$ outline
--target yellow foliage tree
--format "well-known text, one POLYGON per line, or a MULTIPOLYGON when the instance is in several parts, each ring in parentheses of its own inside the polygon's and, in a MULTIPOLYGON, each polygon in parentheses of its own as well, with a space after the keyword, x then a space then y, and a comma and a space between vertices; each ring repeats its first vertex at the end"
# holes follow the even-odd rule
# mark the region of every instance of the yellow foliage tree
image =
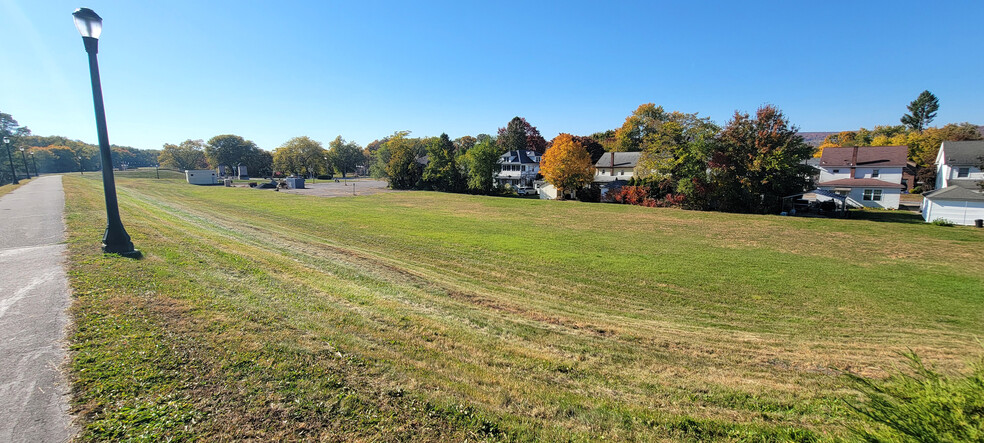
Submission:
POLYGON ((592 181, 595 172, 590 156, 585 147, 569 134, 561 133, 553 140, 551 146, 545 153, 540 164, 540 171, 546 181, 558 189, 561 196, 572 190, 580 189, 592 181))

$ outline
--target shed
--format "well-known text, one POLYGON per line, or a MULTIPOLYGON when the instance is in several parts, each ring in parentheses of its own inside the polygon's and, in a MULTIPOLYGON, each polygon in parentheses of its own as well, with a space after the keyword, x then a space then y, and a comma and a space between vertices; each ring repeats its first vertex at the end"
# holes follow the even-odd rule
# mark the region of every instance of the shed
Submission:
POLYGON ((213 185, 217 184, 217 173, 213 170, 185 170, 186 179, 189 184, 202 185, 213 185))
POLYGON ((976 219, 984 219, 984 194, 978 186, 976 180, 949 180, 947 187, 925 194, 922 206, 922 214, 925 221, 930 222, 940 219, 944 219, 959 225, 974 225, 976 219))

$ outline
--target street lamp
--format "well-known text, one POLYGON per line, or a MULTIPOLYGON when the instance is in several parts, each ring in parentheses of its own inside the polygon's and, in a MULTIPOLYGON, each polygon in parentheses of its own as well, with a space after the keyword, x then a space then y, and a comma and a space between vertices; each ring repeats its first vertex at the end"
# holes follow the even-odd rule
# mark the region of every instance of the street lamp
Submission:
POLYGON ((27 180, 31 178, 29 170, 29 166, 27 162, 25 150, 25 148, 21 146, 20 150, 22 154, 22 158, 27 176, 27 180))
POLYGON ((79 162, 80 175, 84 175, 84 169, 81 156, 77 156, 78 164, 79 162))
POLYGON ((35 168, 35 173, 38 178, 40 176, 39 171, 36 162, 35 152, 32 149, 31 156, 32 157, 31 159, 33 164, 35 168))
POLYGON ((7 152, 8 158, 12 176, 12 184, 18 184, 19 182, 13 165, 12 156, 10 152, 9 142, 10 142, 9 138, 3 136, 3 142, 7 152))
POLYGON ((102 18, 89 8, 78 8, 73 14, 75 24, 82 37, 89 61, 91 83, 101 158, 101 166, 107 215, 107 225, 103 240, 103 253, 114 253, 130 257, 140 257, 140 252, 134 248, 129 236, 124 227, 120 218, 113 171, 111 154, 99 73, 97 57, 98 47, 98 38, 101 34, 102 18))
POLYGON ((155 168, 156 178, 159 179, 159 164, 155 164, 155 168))

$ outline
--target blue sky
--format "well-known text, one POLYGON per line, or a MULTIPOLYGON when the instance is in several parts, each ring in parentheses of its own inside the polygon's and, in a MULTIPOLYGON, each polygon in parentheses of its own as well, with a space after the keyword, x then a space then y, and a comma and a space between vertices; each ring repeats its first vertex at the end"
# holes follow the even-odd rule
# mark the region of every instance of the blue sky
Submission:
POLYGON ((232 132, 254 141, 272 150, 293 136, 307 135, 326 144, 337 135, 364 144, 402 129, 416 136, 492 134, 516 114, 538 127, 548 140, 561 131, 581 135, 618 127, 639 104, 653 102, 673 111, 698 112, 723 125, 736 110, 752 112, 763 103, 775 104, 803 131, 830 131, 897 123, 907 104, 926 88, 940 97, 941 108, 934 124, 968 121, 984 125, 984 90, 981 86, 984 2, 831 1, 819 2, 592 2, 450 1, 446 2, 139 1, 0 0, 0 108, 40 135, 61 135, 94 143, 96 138, 85 52, 70 15, 77 6, 91 7, 105 19, 99 57, 111 143, 145 148, 232 132))

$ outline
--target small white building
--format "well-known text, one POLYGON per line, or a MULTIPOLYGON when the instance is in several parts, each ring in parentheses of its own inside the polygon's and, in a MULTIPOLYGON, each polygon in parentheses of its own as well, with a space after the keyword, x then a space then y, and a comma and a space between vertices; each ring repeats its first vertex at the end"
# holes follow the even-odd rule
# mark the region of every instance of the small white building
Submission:
POLYGON ((978 186, 978 180, 949 180, 949 186, 925 194, 921 209, 924 220, 930 222, 940 219, 946 220, 958 225, 970 226, 975 224, 975 220, 984 219, 984 194, 978 186))
POLYGON ((541 158, 535 151, 529 150, 514 150, 506 153, 501 156, 498 162, 499 166, 499 171, 495 177, 496 185, 502 187, 508 185, 514 188, 531 189, 534 187, 534 182, 540 170, 539 165, 541 158))
POLYGON ((984 219, 984 196, 978 183, 984 180, 984 172, 980 169, 981 157, 984 157, 984 141, 947 141, 942 143, 937 155, 936 164, 937 175, 936 180, 937 189, 925 194, 921 208, 923 218, 928 222, 944 219, 959 225, 975 225, 975 220, 984 219))
POLYGON ((612 189, 616 188, 623 184, 633 177, 642 154, 641 152, 606 152, 594 165, 596 170, 593 182, 599 185, 602 197, 612 189))
POLYGON ((215 170, 185 170, 186 179, 189 184, 202 185, 213 185, 217 184, 217 174, 215 170))
POLYGON ((898 209, 902 187, 903 169, 906 165, 908 150, 907 146, 878 146, 876 147, 833 147, 824 149, 820 161, 820 172, 817 187, 822 190, 830 191, 861 203, 865 207, 892 209, 898 209))

